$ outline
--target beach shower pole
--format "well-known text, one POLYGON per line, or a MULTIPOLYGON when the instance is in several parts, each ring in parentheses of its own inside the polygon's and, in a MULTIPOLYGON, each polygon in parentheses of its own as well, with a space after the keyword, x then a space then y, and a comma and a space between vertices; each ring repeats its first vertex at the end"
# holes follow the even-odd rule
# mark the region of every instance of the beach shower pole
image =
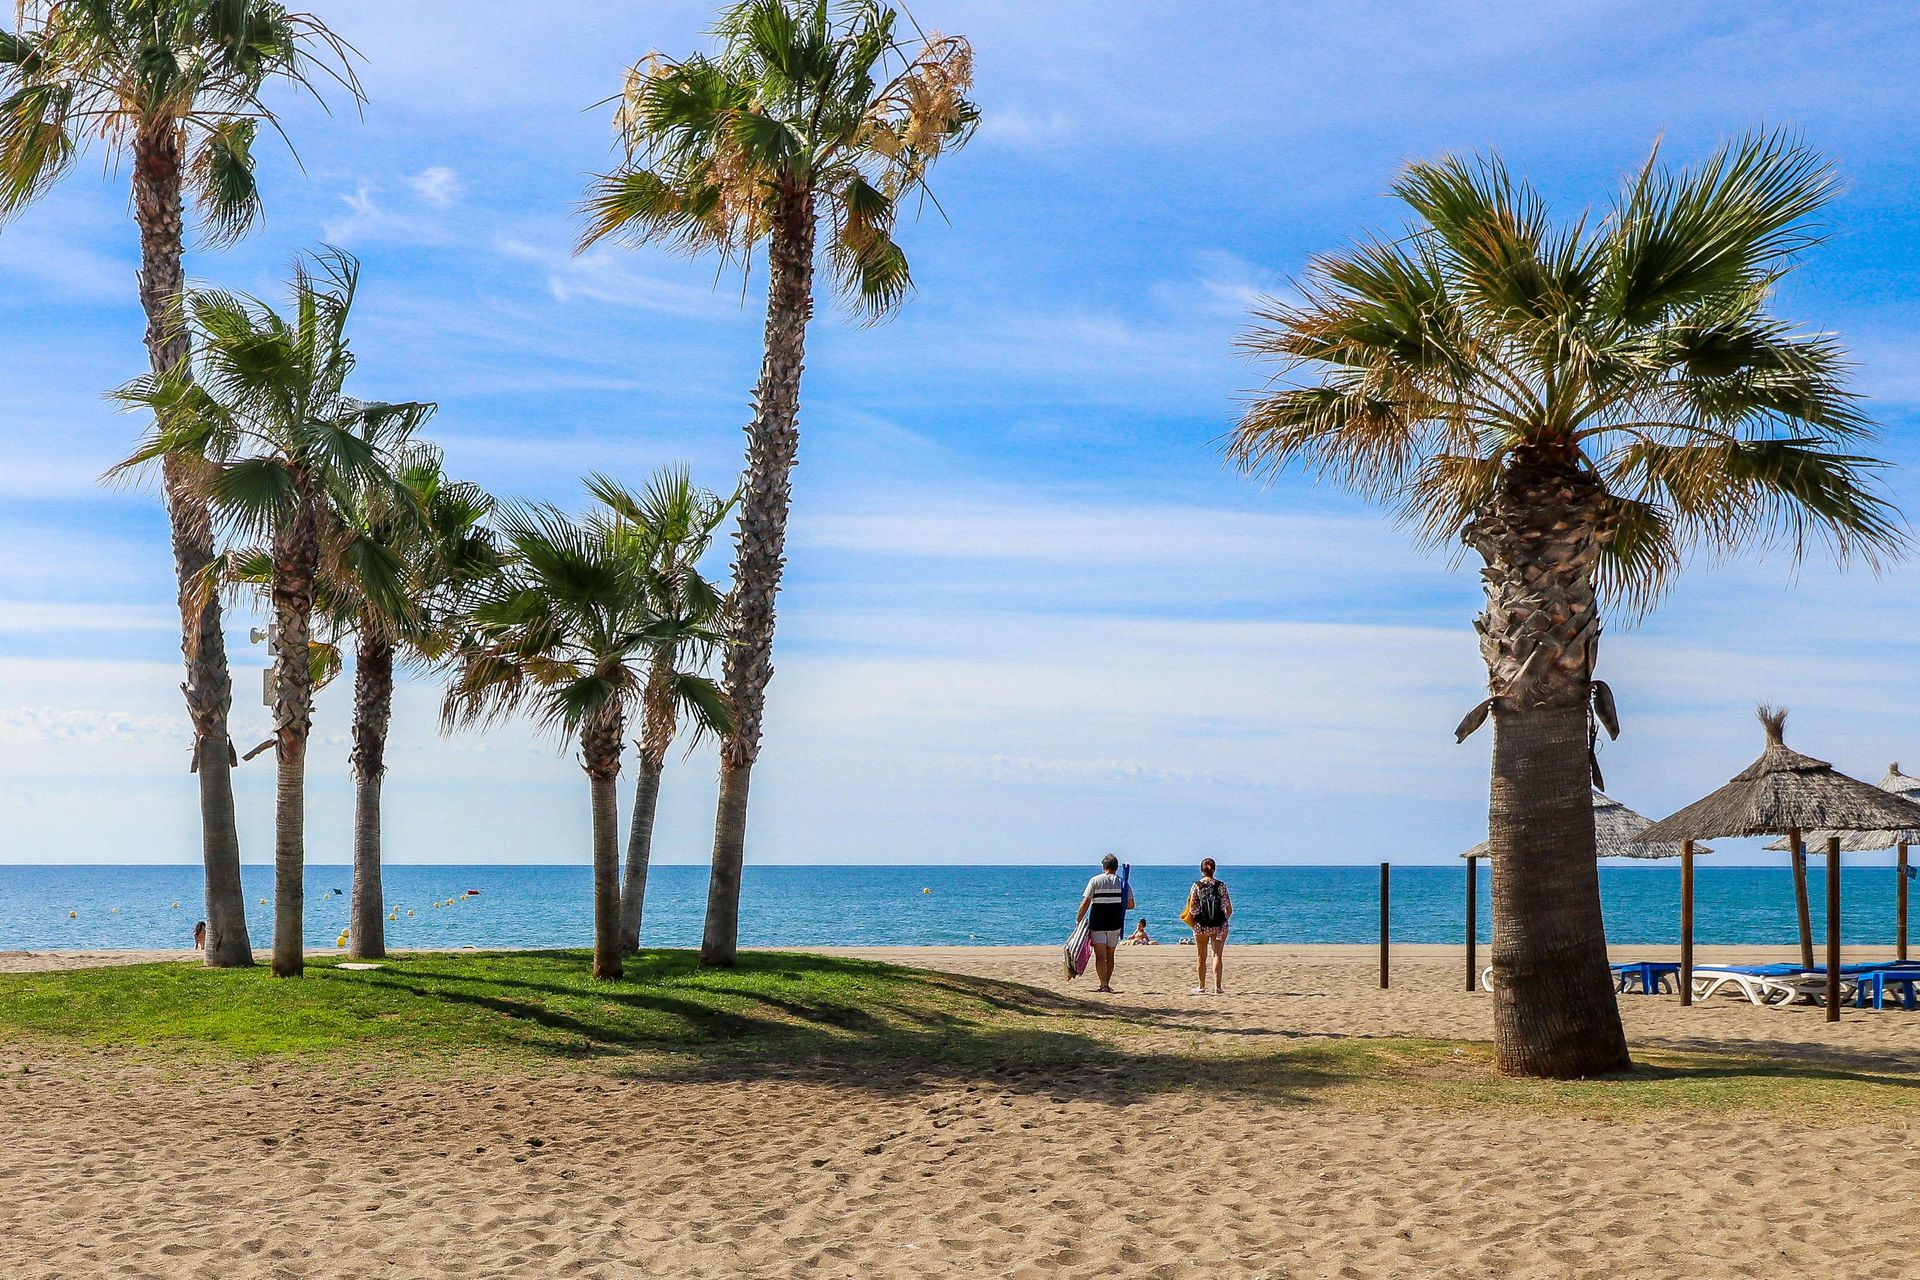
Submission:
POLYGON ((1389 904, 1390 864, 1383 861, 1380 865, 1380 930, 1379 953, 1379 984, 1382 990, 1389 988, 1389 959, 1388 954, 1389 932, 1389 904))
POLYGON ((1682 1006, 1692 1006, 1692 996, 1694 919, 1694 841, 1686 838, 1681 845, 1681 925, 1679 991, 1682 1006))
POLYGON ((1840 1021, 1839 995, 1840 989, 1841 920, 1840 841, 1838 836, 1829 836, 1827 843, 1827 880, 1826 999, 1827 1003, 1826 1022, 1840 1021))
POLYGON ((1909 850, 1907 842, 1901 842, 1898 846, 1897 879, 1897 960, 1904 961, 1908 960, 1909 850))
POLYGON ((1467 859, 1466 890, 1466 989, 1470 994, 1476 989, 1477 951, 1477 857, 1470 855, 1467 859))

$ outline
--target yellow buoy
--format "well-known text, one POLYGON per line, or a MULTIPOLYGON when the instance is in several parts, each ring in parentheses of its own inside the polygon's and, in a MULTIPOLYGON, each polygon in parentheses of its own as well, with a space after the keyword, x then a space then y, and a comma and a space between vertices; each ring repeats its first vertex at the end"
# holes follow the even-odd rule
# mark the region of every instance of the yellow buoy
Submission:
POLYGON ((77 911, 69 910, 69 919, 77 919, 77 911))
POLYGON ((115 907, 110 909, 110 913, 117 914, 121 908, 115 907))
POLYGON ((177 900, 171 904, 171 909, 179 909, 180 904, 177 900))
POLYGON ((931 894, 931 887, 923 887, 923 894, 931 894))
POLYGON ((397 921, 398 917, 398 910, 391 912, 388 918, 389 921, 397 921))
POLYGON ((259 899, 259 905, 267 905, 268 901, 266 898, 263 897, 259 899))
POLYGON ((408 909, 405 914, 409 917, 413 917, 415 914, 414 910, 408 909))
POLYGON ((348 939, 348 934, 342 933, 336 940, 336 948, 343 948, 347 945, 348 939))

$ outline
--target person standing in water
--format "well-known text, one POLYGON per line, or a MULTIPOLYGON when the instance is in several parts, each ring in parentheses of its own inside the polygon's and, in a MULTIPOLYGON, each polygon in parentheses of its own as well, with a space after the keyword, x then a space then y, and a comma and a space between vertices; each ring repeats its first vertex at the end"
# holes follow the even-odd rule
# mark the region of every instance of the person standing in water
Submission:
POLYGON ((1214 962, 1214 994, 1223 994, 1223 952, 1228 933, 1228 925, 1233 908, 1226 885, 1215 877, 1216 862, 1208 856, 1200 864, 1201 877, 1191 887, 1187 904, 1187 915, 1195 936, 1199 985, 1191 994, 1205 994, 1207 990, 1207 962, 1210 946, 1214 962))
POLYGON ((1135 906, 1130 889, 1118 874, 1119 862, 1115 855, 1109 854, 1101 859, 1102 872, 1089 879, 1075 921, 1084 919, 1088 922, 1089 937, 1099 983, 1097 991, 1110 993, 1116 950, 1123 932, 1126 913, 1135 906))

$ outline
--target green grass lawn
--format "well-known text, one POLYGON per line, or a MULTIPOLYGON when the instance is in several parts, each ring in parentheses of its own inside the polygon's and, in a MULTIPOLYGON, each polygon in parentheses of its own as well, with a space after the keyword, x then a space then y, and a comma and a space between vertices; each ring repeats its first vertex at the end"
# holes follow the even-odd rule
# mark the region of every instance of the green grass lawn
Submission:
POLYGON ((654 1077, 763 1078, 771 1073, 853 1073, 910 1088, 934 1079, 978 1080, 1005 1088, 1129 1100, 1186 1089, 1288 1105, 1319 1101, 1355 1107, 1518 1108, 1537 1111, 1650 1116, 1741 1110, 1789 1111, 1816 1120, 1920 1106, 1920 1077, 1888 1067, 1641 1050, 1637 1072, 1620 1079, 1569 1083, 1504 1080, 1492 1075, 1490 1046, 1477 1042, 1210 1034, 1182 1020, 1121 1014, 1040 989, 843 958, 749 951, 734 970, 701 971, 692 952, 649 952, 631 961, 622 982, 594 982, 585 951, 428 953, 397 956, 374 971, 346 971, 332 958, 309 961, 305 980, 276 980, 264 969, 215 971, 180 962, 0 976, 0 1038, 53 1052, 92 1051, 180 1065, 263 1059, 462 1070, 525 1069, 556 1060, 654 1077))

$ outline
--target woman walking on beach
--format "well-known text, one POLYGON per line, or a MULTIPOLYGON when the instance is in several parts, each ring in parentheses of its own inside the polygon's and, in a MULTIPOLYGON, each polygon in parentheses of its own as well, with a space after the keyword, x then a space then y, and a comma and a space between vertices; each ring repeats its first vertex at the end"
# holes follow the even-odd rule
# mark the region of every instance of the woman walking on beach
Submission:
POLYGON ((1207 963, 1210 943, 1214 962, 1214 994, 1223 994, 1223 953, 1233 908, 1226 884, 1215 877, 1216 863, 1210 856, 1200 863, 1201 878, 1195 881, 1189 892, 1186 914, 1195 936, 1199 984, 1191 994, 1205 994, 1207 990, 1207 963))

